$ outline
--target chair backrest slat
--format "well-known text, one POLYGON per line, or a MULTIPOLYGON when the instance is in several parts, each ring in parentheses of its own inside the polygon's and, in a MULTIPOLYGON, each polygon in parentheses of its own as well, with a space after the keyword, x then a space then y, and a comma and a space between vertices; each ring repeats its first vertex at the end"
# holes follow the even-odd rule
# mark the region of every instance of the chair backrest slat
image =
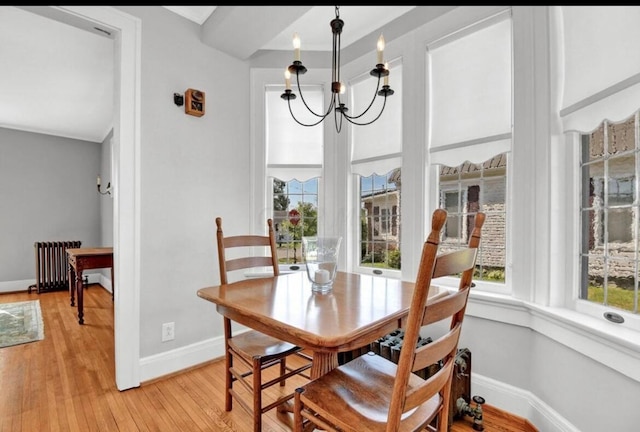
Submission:
POLYGON ((451 376, 453 369, 455 358, 448 358, 443 366, 422 385, 407 392, 405 400, 405 412, 414 408, 421 404, 431 396, 440 390, 451 376))
POLYGON ((232 236, 224 238, 224 245, 226 249, 238 247, 257 246, 270 246, 270 241, 268 236, 248 235, 244 235, 242 236, 232 236))
POLYGON ((459 274, 474 267, 477 250, 476 248, 467 248, 460 250, 451 252, 437 257, 433 273, 432 278, 438 278, 443 276, 459 274))
POLYGON ((253 257, 246 257, 231 259, 226 261, 226 271, 228 272, 237 270, 253 268, 258 267, 272 267, 272 262, 271 257, 261 256, 255 256, 253 257))
POLYGON ((412 371, 416 371, 421 370, 447 357, 448 354, 456 347, 461 327, 461 323, 458 323, 454 329, 448 332, 436 340, 426 345, 420 347, 415 350, 415 359, 413 363, 412 371))
POLYGON ((464 308, 466 304, 469 286, 461 291, 458 291, 441 298, 428 305, 428 311, 424 316, 421 326, 425 326, 450 317, 464 308))

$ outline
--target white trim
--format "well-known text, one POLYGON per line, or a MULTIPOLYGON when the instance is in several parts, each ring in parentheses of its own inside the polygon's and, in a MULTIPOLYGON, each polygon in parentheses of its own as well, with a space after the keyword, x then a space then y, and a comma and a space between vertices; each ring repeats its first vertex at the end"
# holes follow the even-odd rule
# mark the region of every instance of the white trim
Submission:
POLYGON ((640 336, 636 331, 622 328, 603 319, 599 320, 562 307, 548 307, 518 300, 509 296, 471 291, 466 314, 471 316, 528 328, 582 354, 587 357, 615 370, 640 383, 640 370, 637 366, 640 362, 640 336))
POLYGON ((224 356, 224 336, 220 336, 182 347, 146 357, 140 359, 140 371, 141 381, 146 381, 154 379, 198 365, 218 358, 224 356))
POLYGON ((471 384, 474 395, 478 394, 483 396, 488 404, 527 419, 540 431, 551 432, 579 432, 581 431, 541 399, 531 392, 492 379, 472 371, 471 374, 471 384))
POLYGON ((141 20, 112 7, 102 6, 67 6, 53 8, 80 18, 112 28, 115 34, 115 77, 115 88, 113 153, 115 163, 112 168, 114 177, 112 182, 114 205, 114 249, 115 283, 119 288, 115 294, 114 316, 116 384, 119 391, 139 386, 140 382, 140 227, 140 149, 141 145, 140 128, 141 20))
POLYGON ((427 50, 433 50, 472 34, 508 19, 512 19, 512 12, 510 8, 498 12, 494 14, 478 20, 464 27, 455 30, 451 33, 447 34, 432 41, 427 44, 427 50))
POLYGON ((14 292, 27 291, 29 286, 36 283, 36 279, 26 279, 28 280, 4 281, 0 282, 0 293, 14 292))

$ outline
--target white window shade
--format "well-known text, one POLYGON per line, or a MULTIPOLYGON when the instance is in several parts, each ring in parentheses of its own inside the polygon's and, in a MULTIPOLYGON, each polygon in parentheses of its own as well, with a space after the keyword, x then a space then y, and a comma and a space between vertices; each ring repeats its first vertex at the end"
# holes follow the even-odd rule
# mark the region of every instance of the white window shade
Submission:
MULTIPOLYGON (((282 93, 282 86, 275 86, 266 88, 266 117, 267 175, 285 181, 296 180, 305 181, 315 177, 319 177, 322 173, 323 153, 323 127, 319 125, 308 127, 302 126, 295 122, 291 115, 287 102, 280 97, 282 93)), ((321 86, 303 86, 303 93, 307 104, 318 113, 322 113, 324 108, 323 101, 323 92, 321 86)), ((299 93, 298 98, 292 101, 292 109, 297 119, 306 124, 316 123, 320 119, 309 113, 302 103, 299 93)))
POLYGON ((448 165, 455 166, 467 160, 477 163, 488 159, 511 148, 512 111, 512 58, 511 19, 501 18, 496 22, 458 37, 453 36, 429 48, 430 72, 430 143, 431 163, 443 163, 445 159, 448 165))
MULTIPOLYGON (((389 85, 395 94, 387 97, 385 109, 379 119, 370 125, 363 126, 355 125, 351 126, 352 148, 351 162, 352 173, 367 177, 373 174, 383 175, 402 165, 402 65, 394 66, 390 65, 389 85)), ((376 88, 377 78, 370 76, 351 86, 352 102, 353 108, 349 108, 348 115, 360 115, 370 104, 376 88)), ((382 104, 382 100, 378 95, 368 114, 354 121, 364 123, 373 119, 378 114, 382 104)), ((380 88, 384 82, 382 78, 380 88)))
POLYGON ((619 121, 627 117, 640 107, 640 52, 638 46, 640 39, 640 6, 563 6, 556 9, 560 16, 557 22, 559 26, 560 49, 564 59, 562 75, 564 75, 561 116, 565 130, 589 131, 594 129, 605 119, 619 121))
POLYGON ((444 146, 431 151, 430 164, 442 164, 451 167, 455 167, 467 161, 477 164, 484 162, 499 154, 510 151, 511 147, 511 134, 505 134, 501 137, 497 136, 490 141, 486 141, 480 140, 473 143, 468 142, 461 145, 444 146))

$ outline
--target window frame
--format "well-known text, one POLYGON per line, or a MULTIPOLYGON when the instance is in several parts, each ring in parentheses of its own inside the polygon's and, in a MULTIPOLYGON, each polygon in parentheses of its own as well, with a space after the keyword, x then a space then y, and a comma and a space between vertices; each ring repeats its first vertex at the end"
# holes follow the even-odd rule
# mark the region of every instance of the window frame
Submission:
MULTIPOLYGON (((505 279, 504 283, 495 282, 474 278, 474 293, 482 292, 492 294, 496 294, 508 296, 512 296, 511 259, 511 250, 512 238, 511 229, 512 225, 510 212, 511 204, 511 189, 510 184, 512 169, 510 168, 511 152, 506 152, 507 163, 505 171, 505 182, 506 186, 505 195, 505 221, 506 225, 505 230, 505 262, 504 271, 505 279)), ((453 192, 454 188, 449 188, 441 189, 438 181, 441 165, 439 164, 430 164, 429 168, 432 176, 436 179, 431 185, 430 189, 432 196, 436 197, 436 202, 433 203, 434 208, 440 208, 440 200, 441 194, 453 192)), ((438 285, 454 290, 458 288, 460 279, 451 276, 438 279, 437 284, 438 285)), ((462 204, 466 199, 467 190, 464 187, 461 194, 465 196, 459 196, 458 205, 462 204)), ((466 178, 460 181, 462 185, 470 185, 475 182, 466 178)), ((461 191, 456 187, 455 192, 461 191)))

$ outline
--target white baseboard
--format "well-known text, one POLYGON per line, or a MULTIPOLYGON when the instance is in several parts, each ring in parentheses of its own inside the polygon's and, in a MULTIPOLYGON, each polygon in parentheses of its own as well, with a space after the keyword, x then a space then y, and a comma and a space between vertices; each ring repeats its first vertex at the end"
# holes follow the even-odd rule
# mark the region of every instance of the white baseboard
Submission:
POLYGON ((472 373, 471 383, 472 391, 472 395, 479 395, 483 397, 487 404, 529 420, 538 430, 546 432, 579 432, 581 431, 568 421, 542 400, 532 393, 528 391, 485 377, 476 373, 472 373))
POLYGON ((224 337, 220 336, 190 345, 140 359, 140 382, 147 381, 186 369, 224 356, 224 337))
MULTIPOLYGON (((28 279, 26 280, 8 281, 4 281, 0 282, 0 293, 28 291, 29 286, 36 284, 36 279, 28 279)), ((89 283, 98 283, 105 287, 111 293, 111 280, 103 275, 99 273, 88 273, 84 273, 88 278, 89 283)))
POLYGON ((8 281, 0 282, 0 293, 12 292, 23 291, 27 291, 30 285, 34 285, 37 281, 34 279, 27 279, 29 280, 8 281))
POLYGON ((89 277, 88 276, 89 283, 98 283, 108 291, 113 293, 112 288, 112 281, 108 278, 102 274, 98 273, 96 274, 92 274, 88 275, 89 277))

